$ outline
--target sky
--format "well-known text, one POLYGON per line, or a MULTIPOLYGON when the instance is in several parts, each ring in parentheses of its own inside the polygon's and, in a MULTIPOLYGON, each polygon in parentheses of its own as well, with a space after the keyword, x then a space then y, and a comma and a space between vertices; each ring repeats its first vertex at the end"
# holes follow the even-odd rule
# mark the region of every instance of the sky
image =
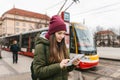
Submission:
MULTIPOLYGON (((85 22, 85 25, 89 26, 91 28, 96 28, 98 26, 103 26, 101 27, 108 29, 106 28, 111 28, 111 27, 116 29, 119 30, 120 30, 120 0, 78 0, 81 2, 73 3, 73 5, 65 11, 70 13, 70 21, 73 22, 81 22, 81 23, 85 22)), ((51 17, 53 15, 57 14, 61 7, 65 1, 66 0, 0 0, 0 16, 5 12, 10 9, 14 7, 21 9, 26 10, 43 14, 46 14, 51 17)), ((66 4, 62 10, 63 12, 72 2, 72 0, 68 0, 66 4)))

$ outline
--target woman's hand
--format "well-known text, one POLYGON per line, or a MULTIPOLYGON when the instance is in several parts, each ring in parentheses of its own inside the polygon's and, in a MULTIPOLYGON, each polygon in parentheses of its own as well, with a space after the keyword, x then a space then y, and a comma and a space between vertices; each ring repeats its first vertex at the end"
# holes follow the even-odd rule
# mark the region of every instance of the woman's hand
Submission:
POLYGON ((75 60, 74 60, 72 64, 75 66, 78 66, 80 62, 80 59, 78 58, 75 60))
POLYGON ((66 67, 67 62, 68 64, 69 59, 63 59, 60 63, 60 67, 62 68, 66 67))

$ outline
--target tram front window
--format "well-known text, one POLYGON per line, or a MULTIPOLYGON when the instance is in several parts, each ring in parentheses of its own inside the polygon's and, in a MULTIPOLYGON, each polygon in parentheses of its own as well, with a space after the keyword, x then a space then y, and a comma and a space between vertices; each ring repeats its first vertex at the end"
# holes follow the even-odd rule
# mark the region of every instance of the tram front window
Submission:
POLYGON ((93 38, 93 35, 88 31, 90 30, 84 29, 85 30, 81 29, 83 30, 77 28, 75 29, 78 43, 79 48, 78 46, 78 50, 81 51, 85 51, 86 52, 91 51, 95 51, 96 50, 93 38))

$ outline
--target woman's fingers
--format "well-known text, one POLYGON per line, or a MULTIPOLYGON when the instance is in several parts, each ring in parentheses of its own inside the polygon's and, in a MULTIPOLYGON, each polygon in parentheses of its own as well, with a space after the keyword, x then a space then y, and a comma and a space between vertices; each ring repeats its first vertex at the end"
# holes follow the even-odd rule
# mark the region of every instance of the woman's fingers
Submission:
POLYGON ((68 63, 70 59, 63 59, 60 64, 60 66, 61 68, 66 67, 66 63, 68 63))
POLYGON ((73 65, 77 66, 80 62, 80 59, 78 57, 77 59, 73 61, 73 65))

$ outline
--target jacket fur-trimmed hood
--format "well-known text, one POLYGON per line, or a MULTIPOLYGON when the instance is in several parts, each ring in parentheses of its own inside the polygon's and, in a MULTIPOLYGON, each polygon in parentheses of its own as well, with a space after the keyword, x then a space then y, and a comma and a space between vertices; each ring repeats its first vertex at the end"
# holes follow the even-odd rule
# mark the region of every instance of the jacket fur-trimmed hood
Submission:
POLYGON ((42 43, 45 44, 49 45, 49 40, 46 38, 45 37, 46 32, 44 32, 37 34, 37 35, 35 39, 35 45, 42 43))

